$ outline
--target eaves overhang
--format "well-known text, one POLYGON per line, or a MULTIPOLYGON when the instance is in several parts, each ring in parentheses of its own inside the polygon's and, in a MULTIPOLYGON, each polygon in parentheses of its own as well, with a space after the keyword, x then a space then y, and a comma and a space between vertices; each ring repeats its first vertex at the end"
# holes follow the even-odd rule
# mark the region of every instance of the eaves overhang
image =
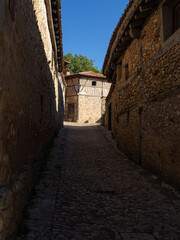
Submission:
POLYGON ((61 0, 51 0, 52 13, 54 29, 55 36, 57 48, 57 52, 58 70, 59 72, 63 72, 64 63, 63 58, 63 52, 62 35, 62 28, 61 11, 61 0))
POLYGON ((88 78, 93 78, 107 80, 106 76, 105 76, 102 74, 95 74, 94 72, 94 74, 86 72, 82 73, 84 72, 79 72, 81 73, 76 73, 69 75, 65 76, 66 79, 79 78, 83 78, 81 77, 88 78))
POLYGON ((114 71, 116 69, 117 65, 120 61, 123 54, 127 48, 129 44, 133 41, 133 39, 139 38, 143 26, 146 20, 152 13, 157 7, 160 1, 156 0, 130 0, 128 5, 120 19, 112 35, 105 58, 103 66, 103 74, 107 76, 108 79, 111 79, 114 71))

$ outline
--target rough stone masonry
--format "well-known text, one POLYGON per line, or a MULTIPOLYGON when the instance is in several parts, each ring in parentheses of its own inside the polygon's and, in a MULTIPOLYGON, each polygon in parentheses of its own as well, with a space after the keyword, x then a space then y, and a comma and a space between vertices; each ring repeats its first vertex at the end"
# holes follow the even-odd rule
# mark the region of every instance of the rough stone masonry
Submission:
POLYGON ((159 182, 155 176, 144 170, 138 165, 133 163, 128 157, 118 150, 110 131, 96 124, 65 123, 65 128, 59 134, 55 141, 53 149, 48 159, 47 164, 36 187, 22 222, 21 229, 16 240, 34 239, 43 240, 121 240, 180 240, 180 194, 172 188, 163 182, 159 182))
POLYGON ((22 216, 23 209, 26 204, 33 185, 36 180, 44 158, 41 153, 47 145, 57 130, 62 127, 64 106, 63 105, 65 81, 62 72, 62 42, 60 10, 60 1, 31 1, 1 0, 0 3, 0 240, 12 239, 17 230, 17 226, 22 216))
POLYGON ((120 149, 131 157, 135 162, 140 164, 159 175, 178 187, 180 187, 180 155, 179 151, 180 147, 180 72, 180 23, 176 18, 180 13, 179 1, 173 1, 169 0, 163 1, 134 0, 130 2, 120 20, 112 36, 106 56, 103 69, 104 73, 107 77, 113 83, 106 102, 106 127, 112 130, 120 149))

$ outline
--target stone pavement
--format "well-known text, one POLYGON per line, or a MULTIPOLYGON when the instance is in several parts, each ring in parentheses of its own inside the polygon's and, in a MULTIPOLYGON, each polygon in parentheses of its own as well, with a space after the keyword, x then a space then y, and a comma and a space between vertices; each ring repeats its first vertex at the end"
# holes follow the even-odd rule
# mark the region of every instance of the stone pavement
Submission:
POLYGON ((117 149, 109 131, 102 127, 96 124, 88 124, 66 123, 64 130, 60 132, 59 137, 55 140, 55 144, 39 183, 36 187, 21 226, 21 231, 15 240, 57 240, 84 240, 88 239, 101 240, 180 240, 180 194, 166 184, 158 182, 157 178, 133 163, 122 153, 117 149))

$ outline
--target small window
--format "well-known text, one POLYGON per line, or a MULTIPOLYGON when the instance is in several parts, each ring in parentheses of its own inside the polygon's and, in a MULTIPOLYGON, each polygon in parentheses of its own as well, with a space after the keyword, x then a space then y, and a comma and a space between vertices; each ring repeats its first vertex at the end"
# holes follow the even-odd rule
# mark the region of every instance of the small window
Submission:
POLYGON ((174 32, 180 28, 180 3, 179 3, 174 7, 173 12, 173 24, 174 32))
POLYGON ((117 68, 117 81, 120 81, 122 78, 122 65, 118 65, 117 68))
POLYGON ((12 20, 14 21, 15 19, 15 0, 9 0, 9 8, 12 20))
POLYGON ((129 76, 129 67, 128 62, 125 66, 125 79, 128 80, 129 76))
POLYGON ((96 86, 96 81, 92 81, 92 86, 96 86))
POLYGON ((180 5, 179 0, 167 0, 162 6, 162 16, 161 23, 162 21, 161 32, 162 40, 165 41, 174 33, 180 28, 180 5))
POLYGON ((4 1, 1 1, 0 4, 0 33, 3 33, 4 29, 4 1))

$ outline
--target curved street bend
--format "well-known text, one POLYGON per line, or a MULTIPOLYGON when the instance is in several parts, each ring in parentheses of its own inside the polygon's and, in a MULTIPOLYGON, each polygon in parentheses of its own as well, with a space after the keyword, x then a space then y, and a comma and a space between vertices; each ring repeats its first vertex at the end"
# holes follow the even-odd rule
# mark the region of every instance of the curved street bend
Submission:
POLYGON ((49 156, 47 163, 35 188, 24 217, 16 240, 81 240, 91 239, 96 240, 180 240, 180 197, 177 192, 166 184, 158 181, 156 177, 136 165, 117 149, 110 132, 101 126, 94 124, 88 124, 66 123, 56 139, 55 138, 54 146, 49 156))

